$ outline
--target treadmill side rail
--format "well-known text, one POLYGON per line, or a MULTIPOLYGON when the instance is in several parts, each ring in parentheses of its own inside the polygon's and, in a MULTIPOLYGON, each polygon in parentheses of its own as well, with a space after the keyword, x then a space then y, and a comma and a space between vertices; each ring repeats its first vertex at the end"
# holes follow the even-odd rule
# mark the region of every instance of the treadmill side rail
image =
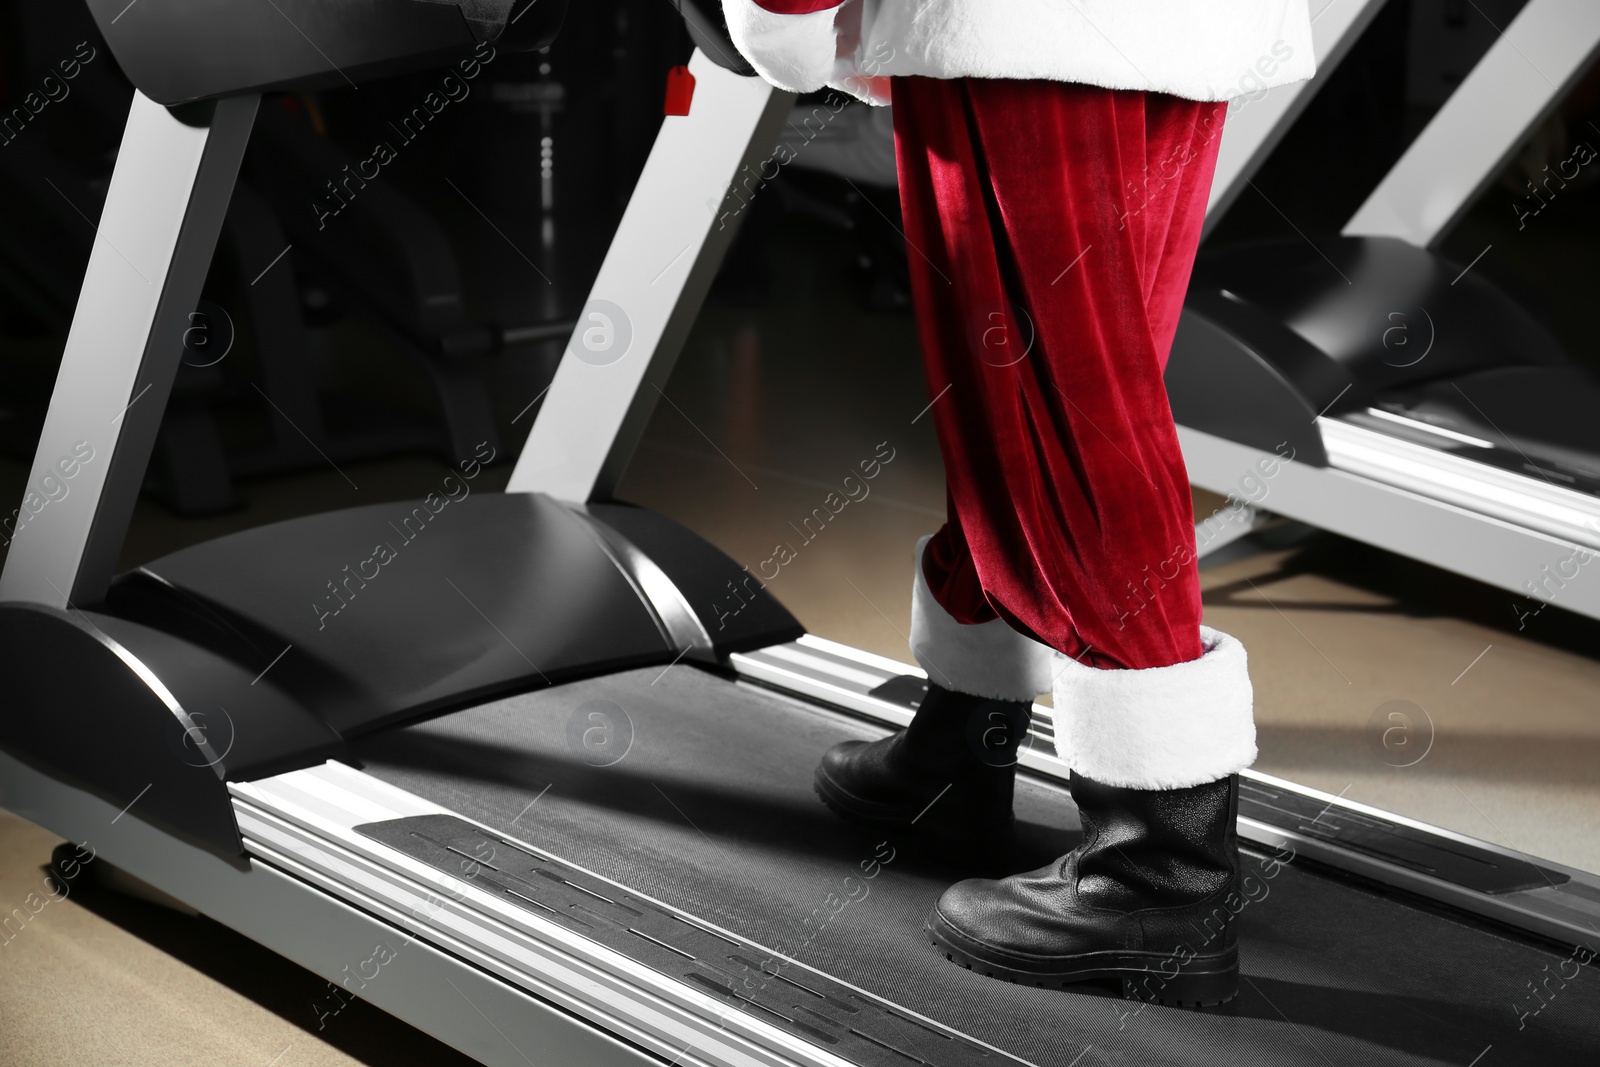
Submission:
MULTIPOLYGON (((719 983, 683 981, 658 965, 682 955, 665 944, 697 935, 723 951, 691 968, 739 983, 739 990, 788 985, 773 976, 781 972, 808 986, 826 979, 796 960, 744 940, 579 866, 546 855, 530 843, 463 818, 447 808, 337 762, 231 787, 251 852, 334 894, 391 919, 424 943, 432 941, 510 982, 664 1057, 707 1067, 895 1067, 906 1054, 873 1045, 873 1039, 822 1041, 719 983), (472 840, 449 840, 466 848, 458 854, 445 848, 406 849, 416 829, 435 839, 437 830, 460 829, 472 840), (547 871, 533 886, 496 872, 514 871, 519 860, 547 871), (766 976, 751 975, 726 957, 731 953, 761 964, 766 976), (601 923, 621 937, 598 939, 585 931, 601 923), (655 965, 617 947, 630 941, 655 965), (573 900, 593 905, 560 915, 573 900), (855 1046, 848 1059, 839 1046, 855 1046)), ((857 1007, 888 1005, 847 986, 832 999, 857 1007)), ((983 1048, 973 1044, 969 1057, 953 1061, 953 1067, 982 1058, 983 1048)))
MULTIPOLYGON (((659 1067, 666 1059, 594 1026, 543 996, 525 990, 471 961, 454 945, 443 949, 410 933, 406 915, 354 904, 302 874, 254 858, 247 864, 231 863, 162 831, 140 817, 140 806, 120 816, 121 803, 108 803, 0 753, 0 801, 6 808, 70 840, 91 846, 96 856, 188 904, 214 920, 316 974, 346 994, 355 991, 352 975, 373 955, 374 945, 389 945, 398 955, 359 991, 361 998, 490 1067, 528 1067, 530 1053, 539 1064, 582 1064, 586 1067, 659 1067)), ((691 1053, 679 1062, 685 1067, 703 1067, 704 1061, 691 1053)))
MULTIPOLYGON (((1291 854, 1565 945, 1588 944, 1600 920, 1600 876, 1546 860, 1533 859, 1521 852, 1247 769, 1242 772, 1238 829, 1241 841, 1291 854)), ((917 682, 922 676, 920 669, 807 634, 801 641, 732 657, 739 678, 842 710, 883 726, 901 727, 912 717, 898 698, 899 682, 917 682)), ((1069 779, 1069 754, 1057 748, 1052 709, 1035 704, 1029 739, 1018 760, 1025 771, 1063 783, 1069 779)))

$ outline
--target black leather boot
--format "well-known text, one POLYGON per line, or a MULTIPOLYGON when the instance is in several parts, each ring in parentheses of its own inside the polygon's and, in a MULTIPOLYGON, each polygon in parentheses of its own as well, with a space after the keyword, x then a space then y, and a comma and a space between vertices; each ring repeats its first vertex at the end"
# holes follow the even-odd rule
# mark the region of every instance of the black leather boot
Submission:
POLYGON ((829 807, 847 820, 906 835, 933 848, 940 859, 961 866, 987 867, 1002 859, 1009 847, 1016 760, 1022 738, 1026 735, 1031 708, 1028 703, 992 700, 951 691, 932 683, 909 728, 875 742, 847 741, 834 746, 825 755, 815 774, 815 790, 829 807))
POLYGON ((1237 992, 1238 964, 1233 918, 1238 908, 1237 775, 1190 788, 1156 791, 1107 786, 1073 775, 1070 788, 1080 812, 1085 839, 1072 853, 1039 870, 998 880, 968 879, 944 892, 925 924, 934 945, 953 961, 991 977, 1051 988, 1089 980, 1120 979, 1124 997, 1184 1006, 1205 1006, 1229 1001, 1237 992))

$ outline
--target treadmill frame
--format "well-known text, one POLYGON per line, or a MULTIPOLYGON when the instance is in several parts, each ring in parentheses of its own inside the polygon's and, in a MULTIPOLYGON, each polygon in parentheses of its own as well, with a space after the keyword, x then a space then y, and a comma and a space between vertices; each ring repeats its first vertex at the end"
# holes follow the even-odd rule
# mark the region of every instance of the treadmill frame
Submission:
MULTIPOLYGON (((1327 416, 1314 422, 1329 455, 1328 468, 1284 463, 1258 507, 1410 557, 1515 593, 1530 605, 1550 604, 1600 620, 1600 583, 1567 580, 1554 593, 1542 591, 1550 570, 1600 549, 1600 500, 1540 480, 1437 452, 1327 416)), ((1436 246, 1537 124, 1548 117, 1600 48, 1600 8, 1588 0, 1530 0, 1344 227, 1345 236, 1393 236, 1425 248, 1436 246)), ((1206 225, 1214 224, 1318 86, 1315 82, 1271 90, 1248 118, 1274 121, 1225 126, 1218 187, 1214 189, 1206 225), (1244 137, 1237 146, 1229 141, 1231 132, 1244 137), (1238 169, 1223 164, 1243 159, 1238 169)), ((1180 441, 1191 483, 1222 495, 1235 492, 1242 478, 1281 457, 1180 425, 1180 441)), ((1352 7, 1315 29, 1323 77, 1366 26, 1373 12, 1352 7)))
MULTIPOLYGON (((849 1067, 846 1061, 762 1019, 527 912, 500 904, 489 894, 351 831, 359 822, 446 812, 499 838, 508 835, 336 762, 229 786, 251 857, 239 865, 162 832, 137 817, 0 753, 0 804, 94 849, 98 857, 335 984, 384 945, 395 953, 358 991, 364 999, 487 1064, 685 1064, 702 1067, 849 1067), (448 982, 465 1006, 442 989, 448 982)), ((1326 835, 1241 816, 1239 830, 1246 841, 1311 861, 1570 945, 1584 943, 1600 922, 1600 878, 1544 861, 1537 865, 1569 881, 1500 895, 1473 892, 1340 844, 1326 835)), ((910 706, 873 693, 887 681, 921 674, 916 668, 822 639, 807 636, 796 642, 732 656, 740 682, 777 689, 789 697, 893 728, 911 718, 910 706)), ((1330 821, 1386 820, 1433 836, 1441 846, 1528 862, 1519 853, 1248 771, 1244 779, 1315 803, 1330 821)), ((1068 773, 1053 751, 1050 710, 1035 707, 1034 740, 1021 757, 1027 771, 1060 782, 1068 773)), ((860 989, 854 992, 939 1029, 949 1029, 860 989)), ((1013 1063, 1030 1062, 990 1047, 1013 1063)))
MULTIPOLYGON (((324 845, 272 812, 261 783, 233 783, 235 813, 250 834, 252 857, 235 863, 155 829, 128 808, 114 806, 0 752, 0 804, 57 833, 92 846, 101 858, 332 982, 385 941, 404 936, 406 965, 387 968, 362 997, 487 1064, 582 1062, 600 1064, 839 1064, 840 1060, 690 988, 647 988, 646 975, 592 952, 615 988, 620 972, 639 985, 629 1002, 665 1021, 649 1033, 631 1019, 542 990, 524 988, 464 940, 430 928, 424 940, 407 912, 379 896, 318 872, 294 846, 324 845), (440 980, 451 983, 471 1011, 441 995, 440 980)), ((135 97, 127 143, 107 205, 46 432, 29 483, 57 477, 56 454, 90 415, 114 427, 103 461, 33 517, 0 578, 0 599, 31 599, 65 609, 104 592, 161 416, 187 311, 196 302, 256 102, 253 96, 220 102, 209 129, 188 126, 141 95, 135 97), (162 285, 125 278, 129 254, 161 261, 162 285), (161 223, 141 230, 141 213, 161 223)), ((531 457, 513 473, 512 489, 540 489, 581 504, 606 497, 644 425, 732 231, 722 225, 732 182, 756 163, 790 103, 788 95, 723 70, 697 52, 690 65, 699 83, 692 118, 666 121, 594 292, 648 295, 627 311, 641 357, 600 364, 565 358, 525 456, 561 457, 553 466, 531 457), (677 209, 705 200, 706 215, 677 209)), ((748 679, 891 725, 904 724, 911 711, 871 693, 884 680, 918 672, 894 662, 808 638, 797 644, 734 656, 734 666, 748 679)), ((1290 844, 1318 859, 1489 915, 1426 881, 1284 828, 1243 820, 1241 834, 1264 845, 1290 844)), ((1531 912, 1502 908, 1494 915, 1561 940, 1566 927, 1531 912)), ((1065 767, 1043 744, 1022 756, 1027 769, 1064 781, 1065 767)), ((1272 783, 1341 810, 1381 814, 1284 783, 1272 783)), ((325 855, 357 868, 348 849, 329 847, 325 855)), ((1048 742, 1050 716, 1037 709, 1035 730, 1048 742)), ((1443 838, 1496 851, 1458 835, 1433 830, 1443 838)), ((290 773, 299 782, 318 778, 315 768, 290 773)), ((1562 870, 1588 886, 1596 879, 1562 870)))
POLYGON ((188 122, 135 89, 125 132, 30 474, 27 492, 0 581, 0 600, 25 600, 61 609, 105 599, 177 373, 184 336, 192 323, 261 97, 253 93, 200 106, 210 111, 207 123, 188 122))

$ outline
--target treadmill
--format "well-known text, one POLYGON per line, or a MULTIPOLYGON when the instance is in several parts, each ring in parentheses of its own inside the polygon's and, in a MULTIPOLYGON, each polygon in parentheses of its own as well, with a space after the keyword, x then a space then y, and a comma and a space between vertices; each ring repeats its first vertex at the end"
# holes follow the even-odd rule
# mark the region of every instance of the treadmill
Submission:
MULTIPOLYGON (((0 654, 10 692, 0 736, 0 804, 79 844, 79 850, 328 979, 322 1014, 358 996, 486 1064, 738 1067, 1185 1064, 1478 1064, 1575 1062, 1599 1046, 1600 878, 1257 774, 1245 774, 1239 810, 1245 880, 1237 908, 1244 981, 1231 1007, 1199 1013, 1121 999, 1110 986, 1051 991, 993 981, 948 963, 927 944, 921 919, 956 873, 901 841, 838 822, 811 792, 812 768, 832 742, 879 736, 909 720, 927 685, 915 668, 806 634, 748 571, 669 519, 610 497, 733 231, 716 205, 775 140, 793 98, 740 71, 718 25, 683 6, 697 40, 691 114, 666 119, 506 493, 473 492, 471 459, 420 500, 364 505, 231 534, 113 576, 113 565, 261 91, 459 62, 476 48, 545 47, 563 12, 552 0, 283 0, 261 7, 218 0, 88 0, 111 47, 138 89, 32 475, 24 522, 0 578, 0 654)), ((1018 779, 1019 871, 1065 852, 1079 833, 1048 708, 1036 708, 1018 779)))
MULTIPOLYGON (((1253 470, 1275 469, 1258 504, 1207 523, 1201 551, 1219 548, 1277 514, 1448 569, 1515 594, 1510 606, 1521 620, 1549 603, 1600 619, 1600 583, 1573 580, 1600 544, 1600 374, 1574 360, 1545 326, 1474 268, 1493 246, 1469 262, 1453 262, 1436 251, 1455 224, 1600 54, 1600 7, 1587 0, 1529 0, 1337 235, 1304 235, 1204 249, 1197 260, 1166 380, 1191 481, 1216 493, 1235 493, 1253 470)), ((1213 226, 1383 1, 1326 5, 1313 27, 1319 49, 1319 78, 1248 102, 1226 128, 1206 225, 1213 226)), ((1563 186, 1558 166, 1530 199, 1563 186)))

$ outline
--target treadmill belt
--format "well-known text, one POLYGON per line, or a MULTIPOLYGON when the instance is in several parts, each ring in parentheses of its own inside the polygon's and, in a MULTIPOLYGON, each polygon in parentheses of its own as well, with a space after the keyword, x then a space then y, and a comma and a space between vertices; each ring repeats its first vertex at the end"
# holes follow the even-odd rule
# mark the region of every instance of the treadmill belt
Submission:
MULTIPOLYGON (((1167 1064, 1498 1065, 1594 1062, 1600 1046, 1600 978, 1566 952, 1345 881, 1320 870, 1246 851, 1244 869, 1254 888, 1238 919, 1243 978, 1239 998, 1226 1008, 1199 1013, 1121 1000, 1111 984, 1060 992, 998 982, 950 964, 927 942, 922 920, 942 889, 962 876, 896 841, 838 820, 814 796, 810 779, 820 753, 839 740, 880 736, 883 729, 796 699, 680 665, 627 672, 523 694, 362 738, 355 745, 366 772, 499 831, 496 840, 528 847, 498 871, 472 871, 543 907, 589 924, 594 937, 655 968, 688 980, 780 1025, 862 1065, 1008 1063, 1009 1057, 938 1036, 895 1013, 862 1026, 844 1007, 883 1010, 842 988, 852 985, 1038 1067, 1167 1064), (584 868, 831 977, 820 983, 800 968, 776 967, 568 867, 584 868), (772 976, 774 971, 825 998, 822 1008, 772 976)), ((1026 775, 1018 780, 1019 871, 1043 864, 1075 843, 1076 817, 1064 788, 1026 775)), ((458 872, 465 853, 482 859, 485 834, 447 816, 370 825, 362 831, 458 872)))

